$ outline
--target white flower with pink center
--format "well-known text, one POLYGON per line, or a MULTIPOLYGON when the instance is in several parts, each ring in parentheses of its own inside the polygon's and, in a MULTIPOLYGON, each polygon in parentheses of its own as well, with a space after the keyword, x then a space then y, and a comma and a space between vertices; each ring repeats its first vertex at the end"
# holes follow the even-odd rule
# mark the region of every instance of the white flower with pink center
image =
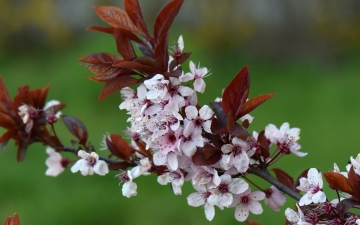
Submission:
POLYGON ((140 176, 141 175, 149 175, 150 173, 148 172, 151 167, 151 164, 148 158, 146 157, 141 159, 139 165, 131 169, 131 174, 133 178, 134 179, 140 176))
POLYGON ((264 192, 256 191, 251 193, 251 191, 250 186, 244 193, 238 194, 233 196, 233 202, 230 207, 236 207, 235 210, 235 219, 241 222, 245 221, 248 217, 250 212, 254 214, 260 214, 264 211, 261 205, 258 201, 262 200, 266 197, 265 196, 264 192))
POLYGON ((360 175, 360 155, 359 153, 355 159, 351 156, 350 159, 351 163, 356 174, 360 175))
POLYGON ((190 71, 192 72, 189 72, 184 75, 180 76, 180 80, 183 82, 188 82, 186 81, 194 80, 194 90, 195 90, 202 93, 204 92, 206 85, 203 79, 205 77, 209 75, 208 73, 208 69, 205 67, 199 68, 201 67, 196 68, 196 66, 194 62, 190 61, 190 71))
POLYGON ((279 211, 281 209, 278 207, 283 206, 286 200, 286 196, 274 186, 272 185, 269 189, 265 190, 265 193, 266 197, 264 200, 265 204, 271 206, 269 207, 275 211, 279 211))
MULTIPOLYGON (((196 207, 204 205, 204 208, 206 219, 210 221, 214 218, 215 214, 215 209, 214 205, 208 202, 209 197, 213 194, 209 190, 208 191, 204 185, 201 186, 194 186, 194 188, 198 191, 191 194, 187 197, 187 201, 190 206, 196 207)), ((223 207, 218 205, 218 206, 222 211, 223 207)))
POLYGON ((326 201, 326 197, 324 192, 322 191, 323 185, 322 175, 317 169, 313 168, 310 168, 308 172, 307 177, 307 181, 309 190, 307 192, 300 200, 299 202, 299 206, 308 205, 311 203, 321 203, 326 201))
POLYGON ((211 128, 210 130, 211 124, 211 120, 210 120, 214 114, 212 110, 211 110, 209 106, 205 105, 198 111, 196 107, 191 105, 185 108, 186 117, 190 122, 194 124, 196 129, 200 129, 200 131, 202 127, 207 133, 211 133, 211 128))
POLYGON ((288 154, 292 153, 300 157, 303 157, 307 155, 307 153, 300 152, 298 151, 301 147, 297 142, 300 138, 299 136, 300 132, 300 128, 291 128, 290 130, 290 127, 288 123, 284 123, 280 128, 280 129, 277 134, 277 143, 278 151, 283 154, 288 154))
POLYGON ((175 195, 180 195, 182 194, 182 190, 181 189, 184 183, 184 178, 183 173, 179 170, 175 170, 177 171, 168 172, 158 176, 157 180, 159 184, 164 185, 165 185, 171 182, 172 184, 172 188, 174 192, 175 195))
POLYGON ((204 145, 204 140, 201 134, 201 130, 195 129, 195 125, 192 123, 188 123, 185 127, 183 133, 183 134, 180 139, 178 147, 183 153, 189 157, 193 156, 195 154, 197 147, 203 147, 204 145))
POLYGON ((307 222, 306 223, 304 214, 298 205, 296 203, 297 209, 298 207, 298 212, 296 212, 288 207, 285 211, 285 215, 287 219, 291 224, 306 225, 310 225, 312 224, 307 222))
POLYGON ((225 170, 230 169, 233 165, 240 173, 244 173, 248 170, 250 160, 248 155, 247 153, 251 154, 254 152, 250 151, 248 143, 244 141, 239 138, 233 138, 232 140, 232 144, 227 144, 223 145, 221 149, 224 154, 223 153, 222 157, 220 161, 220 164, 225 170))
POLYGON ((46 159, 46 162, 45 163, 48 168, 45 173, 47 176, 51 176, 55 177, 62 173, 67 166, 70 162, 67 158, 62 158, 61 154, 57 152, 52 148, 51 147, 47 147, 46 149, 46 153, 50 156, 46 159))
POLYGON ((218 172, 215 168, 208 166, 199 166, 191 165, 192 171, 188 171, 187 177, 191 177, 193 186, 201 186, 207 184, 208 187, 218 186, 221 182, 221 178, 219 177, 218 172))
POLYGON ((80 171, 83 176, 92 175, 95 173, 101 175, 106 175, 109 171, 108 166, 106 162, 102 160, 99 160, 99 155, 94 152, 90 154, 82 150, 78 150, 78 156, 82 157, 71 167, 71 171, 74 173, 78 171, 80 171))
POLYGON ((226 207, 230 206, 232 204, 233 200, 233 194, 239 194, 245 192, 249 187, 249 186, 243 179, 237 178, 233 178, 229 175, 227 174, 223 174, 223 175, 219 177, 221 178, 221 182, 217 187, 213 188, 214 192, 213 195, 210 196, 208 200, 210 204, 216 205, 220 205, 226 207))
POLYGON ((122 181, 124 183, 122 188, 122 192, 123 196, 130 198, 130 197, 138 195, 137 194, 137 184, 133 182, 133 178, 130 169, 128 172, 124 171, 120 174, 116 175, 120 180, 121 182, 118 184, 120 185, 122 181))
POLYGON ((144 81, 144 83, 146 87, 149 91, 147 93, 147 99, 151 100, 157 103, 160 103, 161 101, 165 96, 168 92, 167 85, 168 87, 169 81, 170 80, 165 80, 163 75, 159 74, 156 75, 150 79, 144 81))

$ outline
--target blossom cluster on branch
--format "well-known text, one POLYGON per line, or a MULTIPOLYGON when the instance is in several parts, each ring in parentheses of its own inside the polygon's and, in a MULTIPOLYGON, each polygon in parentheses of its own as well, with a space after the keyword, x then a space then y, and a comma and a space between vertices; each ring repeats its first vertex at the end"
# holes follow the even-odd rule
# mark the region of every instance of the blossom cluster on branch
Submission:
POLYGON ((112 27, 92 27, 88 29, 110 34, 114 37, 120 56, 107 53, 93 53, 79 59, 94 75, 88 79, 106 83, 99 96, 100 100, 119 90, 123 100, 119 108, 127 111, 129 126, 124 132, 130 142, 118 134, 105 134, 101 150, 110 150, 108 157, 100 156, 88 140, 88 132, 86 126, 76 117, 61 114, 65 104, 53 100, 46 103, 46 96, 49 88, 30 90, 28 86, 20 87, 15 97, 12 101, 1 78, 0 81, 0 126, 8 130, 0 137, 2 149, 12 139, 18 147, 17 161, 23 161, 29 145, 35 142, 40 142, 47 146, 46 152, 49 156, 46 162, 48 168, 45 174, 49 176, 58 176, 71 164, 71 173, 79 172, 84 176, 96 174, 104 176, 112 169, 122 184, 122 194, 127 197, 137 196, 137 185, 134 180, 142 175, 157 174, 157 180, 160 185, 170 184, 175 195, 181 195, 184 182, 190 181, 195 190, 186 198, 190 206, 203 207, 206 219, 211 220, 215 217, 215 208, 233 208, 236 220, 250 224, 260 223, 247 220, 249 213, 258 214, 263 213, 262 200, 274 211, 279 211, 281 206, 286 202, 286 194, 298 201, 294 209, 285 209, 286 224, 360 224, 360 217, 349 210, 360 205, 360 153, 354 160, 352 156, 346 172, 341 172, 335 163, 334 171, 324 173, 328 185, 338 194, 338 198, 331 201, 327 199, 323 189, 324 184, 321 172, 315 168, 307 169, 294 180, 284 169, 276 168, 271 169, 275 177, 269 173, 269 167, 290 154, 303 157, 308 154, 300 151, 300 128, 290 128, 289 123, 283 123, 279 128, 272 124, 267 125, 263 131, 250 133, 248 129, 253 118, 248 114, 275 94, 262 94, 249 99, 250 83, 249 67, 244 66, 224 90, 222 96, 207 105, 199 105, 196 93, 203 93, 206 88, 205 78, 210 75, 209 70, 192 61, 189 62, 189 71, 183 70, 182 64, 190 57, 191 52, 184 52, 183 36, 179 37, 178 42, 169 46, 168 40, 170 27, 184 0, 173 0, 160 11, 155 21, 153 36, 148 31, 137 0, 124 0, 125 11, 117 7, 105 6, 95 7, 96 14, 112 27), (68 129, 78 140, 71 142, 71 147, 66 146, 57 136, 54 125, 60 117, 68 129), (252 180, 250 174, 257 176, 269 182, 269 187, 261 187, 252 180), (74 160, 63 157, 67 151, 78 157, 74 160), (134 42, 143 55, 138 56, 133 48, 134 42))

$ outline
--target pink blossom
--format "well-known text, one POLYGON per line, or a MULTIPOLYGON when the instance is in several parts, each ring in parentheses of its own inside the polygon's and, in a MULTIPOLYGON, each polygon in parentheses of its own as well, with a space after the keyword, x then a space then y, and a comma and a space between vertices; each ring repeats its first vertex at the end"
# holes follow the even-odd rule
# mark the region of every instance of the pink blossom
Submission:
POLYGON ((265 194, 263 192, 257 191, 251 193, 251 188, 249 187, 244 193, 238 194, 233 196, 233 202, 230 207, 236 207, 235 212, 235 219, 241 222, 245 221, 248 217, 249 215, 249 211, 253 213, 254 214, 260 214, 264 211, 261 205, 258 201, 262 200, 265 198, 265 194))
POLYGON ((119 186, 122 181, 124 183, 122 188, 122 192, 123 196, 125 196, 129 198, 137 195, 137 184, 133 182, 133 178, 131 172, 131 171, 124 171, 120 174, 116 175, 120 180, 119 186))
POLYGON ((205 105, 198 111, 196 107, 191 105, 185 108, 186 118, 192 122, 195 126, 196 129, 199 129, 204 128, 204 129, 207 133, 211 133, 210 127, 211 125, 211 120, 210 120, 214 114, 210 108, 209 106, 205 105))
POLYGON ((193 123, 188 123, 185 128, 182 136, 180 139, 178 148, 186 155, 190 157, 193 156, 196 151, 197 146, 198 147, 203 147, 204 145, 204 140, 201 134, 201 133, 202 132, 197 129, 195 129, 195 127, 193 123))
POLYGON ((195 90, 202 93, 204 92, 206 85, 203 79, 205 77, 208 75, 208 69, 205 67, 199 68, 201 67, 196 68, 196 66, 194 62, 190 61, 190 71, 192 72, 187 73, 184 75, 180 76, 180 80, 183 82, 194 80, 194 90, 195 90))
POLYGON ((78 171, 80 171, 83 176, 92 175, 94 174, 94 172, 100 175, 106 175, 109 171, 108 166, 106 162, 102 160, 99 160, 99 155, 94 152, 90 154, 82 150, 78 150, 78 156, 82 157, 71 167, 71 171, 74 173, 78 171))
POLYGON ((250 160, 248 155, 247 153, 248 151, 250 155, 249 149, 249 145, 244 141, 239 138, 233 138, 232 140, 232 144, 227 144, 223 145, 221 149, 224 154, 223 154, 221 159, 220 164, 225 170, 230 169, 233 165, 240 173, 244 173, 248 170, 250 160))
POLYGON ((264 200, 265 204, 271 206, 269 207, 275 211, 279 211, 281 209, 278 207, 283 206, 286 200, 286 196, 274 186, 272 185, 269 189, 265 190, 266 197, 264 200))
POLYGON ((308 205, 311 203, 321 203, 326 201, 326 197, 324 192, 322 191, 323 185, 322 175, 317 169, 313 168, 310 168, 308 172, 307 177, 307 181, 309 190, 307 192, 300 200, 299 202, 299 206, 308 205))
POLYGON ((184 183, 184 178, 183 173, 179 170, 175 170, 177 171, 168 172, 158 176, 157 180, 159 184, 164 185, 171 182, 172 184, 172 188, 175 194, 176 195, 180 195, 182 194, 182 190, 181 189, 184 183))
POLYGON ((50 156, 46 159, 45 165, 46 164, 48 168, 45 173, 48 176, 53 176, 55 177, 62 173, 70 161, 66 158, 62 158, 61 154, 57 152, 52 148, 51 147, 47 147, 46 149, 46 153, 50 156))
MULTIPOLYGON (((208 190, 206 188, 203 184, 202 186, 194 186, 194 188, 198 191, 191 194, 187 197, 187 201, 190 206, 196 207, 204 205, 204 208, 206 219, 210 221, 214 218, 215 214, 215 209, 214 205, 208 202, 209 197, 213 194, 208 190)), ((221 209, 223 209, 222 205, 218 207, 221 209)))

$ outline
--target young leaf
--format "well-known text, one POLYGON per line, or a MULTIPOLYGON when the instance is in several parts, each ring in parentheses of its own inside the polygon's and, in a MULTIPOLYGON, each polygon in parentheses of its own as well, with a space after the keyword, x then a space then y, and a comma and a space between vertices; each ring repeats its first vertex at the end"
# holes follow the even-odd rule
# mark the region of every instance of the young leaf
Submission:
POLYGON ((256 97, 252 98, 244 103, 240 110, 235 116, 235 120, 239 119, 240 118, 253 110, 263 103, 267 100, 274 96, 276 94, 263 94, 256 97))
POLYGON ((198 148, 194 155, 192 157, 192 163, 193 161, 194 165, 201 166, 207 166, 212 165, 219 161, 221 157, 222 152, 213 149, 211 148, 216 148, 208 144, 204 144, 206 145, 202 148, 198 148), (205 154, 206 150, 207 152, 205 156, 205 154))
POLYGON ((72 116, 61 115, 61 117, 67 128, 74 136, 78 138, 80 144, 84 145, 85 147, 88 136, 87 128, 85 126, 80 120, 72 116))
POLYGON ((275 174, 278 181, 282 183, 284 185, 291 189, 293 189, 294 185, 294 179, 284 171, 278 168, 273 168, 272 170, 275 174))
POLYGON ((142 35, 143 35, 147 34, 143 32, 143 31, 133 24, 131 20, 126 13, 121 9, 117 7, 109 6, 95 6, 94 8, 96 12, 103 21, 115 27, 120 28, 126 29, 142 35))
POLYGON ((169 38, 168 32, 161 37, 159 42, 158 43, 155 48, 154 54, 155 58, 155 68, 161 71, 165 71, 164 72, 168 71, 168 63, 169 59, 168 50, 168 36, 169 38))
POLYGON ((328 183, 330 188, 335 190, 339 190, 339 191, 348 193, 352 195, 353 195, 353 192, 351 187, 348 182, 348 181, 345 176, 339 173, 333 172, 326 172, 325 171, 324 176, 328 183))
POLYGON ((243 105, 246 101, 248 96, 250 86, 250 82, 249 71, 247 66, 245 66, 236 76, 225 89, 222 98, 222 107, 225 113, 225 115, 229 115, 230 111, 231 112, 233 116, 240 114, 243 105))
POLYGON ((120 54, 126 59, 130 60, 136 57, 136 55, 130 40, 128 37, 130 31, 120 28, 115 28, 114 31, 113 35, 116 41, 117 49, 118 53, 120 54))
POLYGON ((174 19, 178 13, 180 9, 183 2, 183 0, 173 0, 161 9, 161 10, 157 16, 154 25, 154 35, 155 43, 159 43, 160 39, 161 38, 167 33, 174 19))
POLYGON ((147 29, 146 24, 143 18, 140 6, 138 0, 125 0, 124 3, 125 10, 129 18, 131 19, 132 23, 148 37, 150 37, 149 33, 147 29))
POLYGON ((79 59, 78 60, 78 61, 83 62, 94 64, 112 64, 114 63, 122 60, 122 58, 118 56, 112 54, 106 53, 94 53, 85 56, 79 59))
POLYGON ((130 156, 132 153, 129 145, 126 141, 126 140, 121 137, 120 135, 116 134, 111 134, 110 137, 111 141, 115 146, 118 151, 122 153, 121 154, 125 156, 124 160, 129 160, 130 156))

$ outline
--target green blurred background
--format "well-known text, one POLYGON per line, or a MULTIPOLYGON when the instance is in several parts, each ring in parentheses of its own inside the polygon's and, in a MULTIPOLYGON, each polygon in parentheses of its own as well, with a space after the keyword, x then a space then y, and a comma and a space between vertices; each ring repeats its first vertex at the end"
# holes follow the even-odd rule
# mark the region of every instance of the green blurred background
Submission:
MULTIPOLYGON (((179 35, 184 35, 185 51, 193 51, 191 60, 211 69, 211 76, 206 78, 207 86, 205 94, 199 96, 199 104, 206 104, 221 95, 222 90, 244 65, 249 65, 251 73, 251 97, 264 93, 278 93, 275 97, 251 113, 255 118, 249 129, 260 131, 271 122, 279 127, 283 122, 289 122, 292 127, 300 127, 302 151, 310 153, 305 158, 285 157, 274 166, 286 168, 289 174, 297 177, 305 168, 316 167, 324 172, 332 169, 335 161, 343 171, 350 156, 356 156, 359 152, 360 76, 360 2, 355 0, 339 1, 293 1, 277 0, 270 3, 250 0, 196 1, 186 0, 171 30, 170 40, 176 42, 179 35)), ((112 5, 123 7, 122 2, 100 0, 84 1, 0 0, 0 73, 5 82, 12 97, 16 94, 17 87, 28 84, 33 88, 51 84, 48 99, 56 99, 68 105, 62 113, 78 117, 87 125, 91 141, 97 149, 104 133, 122 133, 126 124, 126 113, 117 109, 120 102, 119 94, 114 94, 100 103, 96 100, 103 84, 90 81, 84 77, 91 75, 76 59, 93 52, 108 52, 116 54, 116 48, 111 35, 93 32, 85 32, 86 27, 93 25, 105 25, 96 15, 91 7, 95 5, 112 5)), ((16 149, 11 141, 6 150, 0 153, 0 222, 15 212, 19 214, 22 224, 145 224, 172 225, 183 224, 192 225, 209 223, 205 218, 203 207, 194 208, 187 205, 186 197, 194 191, 188 183, 183 188, 183 196, 175 196, 170 187, 157 184, 155 176, 142 177, 135 180, 138 185, 138 195, 129 199, 123 197, 114 172, 104 177, 97 176, 83 177, 79 174, 73 174, 68 170, 56 178, 45 177, 45 146, 36 143, 30 147, 23 163, 16 163, 16 149)), ((265 224, 283 224, 285 208, 295 203, 290 199, 278 214, 263 204, 264 215, 249 217, 265 224)), ((144 1, 140 1, 149 25, 153 23, 156 13, 166 1, 144 1)), ((234 208, 217 210, 212 224, 238 224, 234 217, 234 208)), ((72 139, 60 121, 55 127, 65 144, 72 139)), ((328 192, 329 200, 335 198, 335 193, 328 192)), ((269 185, 259 182, 265 189, 269 185)), ((188 61, 183 68, 188 70, 188 61)))

